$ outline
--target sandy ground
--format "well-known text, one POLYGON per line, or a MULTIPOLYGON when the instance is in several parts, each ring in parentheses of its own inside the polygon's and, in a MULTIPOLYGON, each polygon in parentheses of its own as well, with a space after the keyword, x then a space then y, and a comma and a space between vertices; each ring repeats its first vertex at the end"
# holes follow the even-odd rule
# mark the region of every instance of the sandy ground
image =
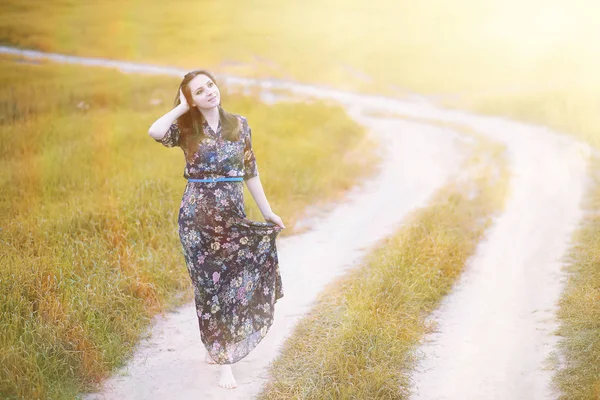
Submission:
POLYGON ((259 392, 267 377, 267 367, 277 354, 282 343, 292 330, 299 317, 306 313, 323 288, 348 268, 354 266, 369 247, 394 231, 407 213, 425 202, 436 188, 442 185, 459 164, 455 143, 458 138, 441 129, 395 120, 359 118, 367 123, 384 145, 384 159, 380 174, 349 193, 344 202, 312 224, 310 230, 302 234, 281 239, 278 243, 279 257, 285 296, 276 305, 275 323, 261 344, 245 358, 232 367, 239 387, 233 391, 217 387, 218 367, 204 364, 204 349, 200 342, 194 305, 191 303, 165 318, 157 317, 149 339, 142 342, 130 363, 104 384, 102 393, 86 396, 86 400, 99 399, 249 399, 259 392), (415 169, 422 172, 414 175, 415 169))
POLYGON ((552 399, 560 397, 551 387, 552 372, 544 369, 558 338, 552 334, 557 327, 555 312, 564 279, 561 260, 580 215, 579 205, 585 184, 586 148, 544 130, 491 119, 475 120, 471 122, 478 130, 506 143, 510 149, 512 170, 511 193, 504 212, 497 220, 451 293, 431 318, 438 326, 435 332, 427 337, 422 350, 424 358, 413 376, 415 399, 552 399))
MULTIPOLYGON (((559 397, 550 386, 551 372, 544 366, 557 341, 552 331, 556 328, 555 308, 565 277, 560 267, 571 235, 581 215, 579 205, 585 186, 586 167, 590 152, 587 146, 543 128, 456 111, 446 110, 416 99, 408 101, 356 94, 282 81, 263 81, 221 76, 220 82, 239 87, 261 86, 267 100, 277 100, 268 90, 287 90, 295 96, 333 100, 340 103, 383 144, 384 160, 379 175, 353 191, 333 211, 314 222, 309 232, 278 241, 285 296, 277 305, 275 323, 264 341, 247 357, 233 367, 239 386, 234 391, 216 387, 218 368, 203 363, 204 350, 199 342, 197 323, 192 303, 165 318, 157 317, 149 339, 142 342, 131 362, 105 384, 101 393, 89 395, 85 399, 249 399, 258 392, 265 381, 267 368, 298 319, 306 312, 325 285, 357 263, 370 246, 396 229, 408 212, 425 204, 430 195, 455 172, 461 158, 457 143, 461 137, 450 130, 400 120, 368 117, 364 111, 399 113, 407 116, 463 124, 507 146, 512 177, 510 194, 504 212, 498 217, 461 278, 431 319, 437 326, 436 331, 426 337, 419 351, 423 358, 412 377, 414 397, 420 399, 550 399, 559 397)), ((182 75, 182 71, 152 66, 20 51, 0 46, 0 52, 18 54, 64 62, 115 67, 130 72, 182 75)))

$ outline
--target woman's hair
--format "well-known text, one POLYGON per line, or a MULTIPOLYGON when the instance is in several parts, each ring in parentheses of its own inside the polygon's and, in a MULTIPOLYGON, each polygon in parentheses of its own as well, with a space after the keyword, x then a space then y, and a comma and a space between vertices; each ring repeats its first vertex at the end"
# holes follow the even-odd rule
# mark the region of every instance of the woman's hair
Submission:
MULTIPOLYGON (((193 102, 188 84, 194 77, 201 74, 206 76, 217 84, 212 74, 205 70, 197 70, 189 72, 185 75, 180 85, 174 102, 174 106, 180 105, 179 89, 181 89, 190 107, 189 111, 184 114, 177 119, 177 124, 180 131, 179 143, 185 153, 191 155, 195 153, 200 142, 204 136, 203 126, 204 118, 202 114, 198 108, 193 106, 193 102)), ((237 141, 240 135, 241 127, 239 120, 236 116, 224 110, 219 102, 219 114, 223 138, 230 141, 237 141)))

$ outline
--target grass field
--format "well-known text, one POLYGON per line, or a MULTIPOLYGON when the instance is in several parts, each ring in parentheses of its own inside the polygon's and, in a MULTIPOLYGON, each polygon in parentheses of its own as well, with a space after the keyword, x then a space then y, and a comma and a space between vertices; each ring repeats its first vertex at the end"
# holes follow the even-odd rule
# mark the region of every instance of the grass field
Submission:
MULTIPOLYGON (((180 80, 173 78, 124 75, 114 71, 61 65, 27 63, 19 59, 0 59, 0 194, 0 290, 2 294, 0 334, 0 395, 1 399, 73 398, 87 385, 105 377, 126 358, 153 314, 180 303, 192 294, 177 232, 177 212, 185 184, 183 177, 183 155, 179 149, 166 149, 147 135, 149 124, 168 110, 180 80)), ((231 111, 245 115, 253 128, 253 143, 265 191, 273 207, 291 228, 307 206, 331 201, 372 170, 375 163, 363 129, 350 121, 342 109, 322 104, 261 104, 255 98, 224 94, 223 104, 231 111)), ((254 217, 261 215, 252 207, 254 217)))
MULTIPOLYGON (((411 1, 383 0, 378 2, 335 0, 292 2, 261 0, 252 2, 179 0, 175 2, 109 0, 99 3, 70 0, 50 0, 42 3, 31 0, 8 0, 0 3, 0 44, 87 56, 95 56, 185 67, 207 67, 219 72, 258 77, 275 77, 333 86, 344 89, 402 96, 417 92, 450 106, 497 114, 544 125, 573 135, 600 148, 600 74, 600 26, 597 22, 598 4, 591 0, 569 2, 558 0, 463 0, 452 2, 440 0, 411 1)), ((585 354, 600 354, 600 343, 585 340, 582 345, 567 347, 575 359, 589 360, 558 379, 566 385, 566 399, 582 391, 589 393, 600 385, 599 358, 587 359, 585 354), (578 382, 574 374, 590 377, 578 382)), ((575 299, 596 299, 599 284, 591 285, 582 276, 583 271, 598 271, 598 262, 575 268, 563 302, 561 315, 566 316, 575 299)), ((600 337, 600 329, 593 314, 584 314, 578 324, 592 329, 585 338, 600 337)), ((600 193, 593 191, 583 231, 596 222, 591 216, 599 211, 600 193)), ((24 190, 36 191, 37 168, 22 168, 24 190)), ((580 236, 573 252, 595 251, 587 237, 580 236)), ((21 211, 41 203, 40 194, 20 199, 21 211)), ((576 332, 571 317, 565 318, 563 332, 567 339, 576 332)), ((108 165, 105 153, 100 152, 94 155, 95 163, 108 165)), ((28 148, 23 151, 22 166, 29 162, 28 148)), ((148 191, 167 190, 161 187, 148 187, 148 191)), ((53 168, 51 160, 47 160, 47 168, 53 168)), ((100 117, 99 123, 112 123, 100 117)), ((7 174, 0 171, 4 183, 7 174)), ((96 140, 109 140, 103 135, 96 140)), ((177 196, 169 191, 172 200, 177 196)))
POLYGON ((0 4, 0 44, 85 56, 94 56, 191 68, 201 66, 220 72, 249 76, 285 78, 355 90, 400 96, 416 92, 429 95, 447 105, 504 115, 539 123, 570 133, 600 146, 600 103, 596 94, 600 89, 600 42, 591 39, 600 36, 600 27, 595 18, 600 6, 591 0, 568 2, 560 0, 462 0, 458 2, 431 0, 417 3, 405 1, 383 0, 378 2, 333 0, 294 3, 270 0, 242 3, 231 0, 212 2, 181 0, 175 2, 110 0, 100 3, 71 0, 52 0, 42 3, 31 0, 9 0, 0 4))
POLYGON ((575 236, 575 245, 570 252, 568 266, 570 277, 561 299, 559 316, 562 321, 559 333, 563 338, 560 344, 564 358, 562 368, 557 376, 557 382, 564 394, 563 399, 583 400, 600 398, 600 212, 600 159, 596 158, 592 166, 592 181, 590 190, 584 207, 587 211, 585 220, 575 236))
POLYGON ((394 399, 408 398, 410 390, 408 375, 416 359, 414 352, 419 341, 429 328, 426 323, 426 316, 434 309, 460 275, 467 260, 474 252, 493 216, 501 211, 507 192, 509 176, 503 147, 480 140, 469 149, 471 156, 462 169, 461 177, 439 190, 428 206, 415 212, 400 229, 366 257, 364 264, 328 286, 309 315, 301 320, 271 368, 272 378, 259 397, 263 400, 288 399, 394 399))
POLYGON ((200 65, 238 74, 284 77, 339 87, 394 92, 395 87, 418 92, 462 94, 552 87, 577 80, 582 83, 598 82, 596 71, 599 62, 597 41, 590 40, 600 32, 595 18, 596 4, 589 0, 568 3, 560 0, 463 0, 451 3, 441 0, 427 0, 418 4, 407 1, 382 0, 377 2, 336 0, 295 2, 260 0, 250 3, 227 0, 216 2, 181 0, 174 2, 109 0, 99 3, 70 0, 52 0, 42 3, 31 0, 9 0, 0 4, 0 43, 73 54, 188 66, 200 65))

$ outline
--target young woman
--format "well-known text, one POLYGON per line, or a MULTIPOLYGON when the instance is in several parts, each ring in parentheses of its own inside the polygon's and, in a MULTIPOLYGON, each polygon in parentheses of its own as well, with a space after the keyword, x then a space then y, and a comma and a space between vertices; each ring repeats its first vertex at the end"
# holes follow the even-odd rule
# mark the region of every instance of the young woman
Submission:
POLYGON ((183 194, 178 217, 179 234, 187 267, 193 286, 201 339, 206 349, 206 362, 221 364, 220 386, 227 388, 237 387, 230 365, 246 356, 263 339, 272 323, 275 303, 283 294, 275 241, 284 225, 280 217, 271 210, 260 181, 251 139, 251 131, 245 118, 225 111, 221 106, 219 89, 212 75, 208 71, 198 70, 186 74, 180 85, 173 109, 155 121, 148 130, 150 136, 167 147, 179 146, 183 151, 186 161, 184 176, 188 181, 183 194), (252 221, 246 218, 243 199, 243 181, 256 202, 266 222, 252 221))

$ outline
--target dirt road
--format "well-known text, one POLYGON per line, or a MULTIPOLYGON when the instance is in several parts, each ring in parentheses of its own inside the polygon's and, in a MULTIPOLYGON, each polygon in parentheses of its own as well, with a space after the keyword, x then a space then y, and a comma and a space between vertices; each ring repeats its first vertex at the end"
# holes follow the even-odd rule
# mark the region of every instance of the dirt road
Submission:
MULTIPOLYGON (((585 186, 586 167, 591 149, 569 137, 556 134, 546 129, 500 119, 438 108, 423 101, 408 101, 356 94, 288 82, 254 80, 232 77, 219 77, 224 84, 241 87, 260 86, 267 100, 278 100, 282 89, 292 96, 322 98, 339 102, 383 144, 383 163, 379 175, 350 193, 332 212, 311 223, 311 230, 303 234, 279 240, 280 258, 285 297, 278 304, 274 326, 258 348, 233 368, 239 385, 234 391, 216 387, 218 368, 204 364, 193 304, 156 321, 150 339, 142 343, 129 365, 105 383, 102 393, 88 395, 85 399, 249 399, 259 391, 266 377, 266 369, 297 320, 306 312, 325 285, 357 262, 372 244, 390 234, 409 211, 424 205, 431 193, 455 173, 462 157, 457 144, 461 137, 447 128, 395 119, 369 117, 369 112, 396 113, 411 117, 462 124, 506 145, 511 169, 511 189, 504 213, 497 219, 458 283, 431 320, 437 323, 437 331, 427 337, 420 351, 424 357, 413 377, 413 397, 420 399, 551 399, 559 397, 550 386, 551 372, 544 366, 554 348, 555 309, 565 276, 560 266, 571 235, 581 215, 579 205, 585 186)), ((114 67, 130 72, 182 75, 185 71, 133 64, 21 51, 0 47, 0 52, 18 54, 80 64, 114 67)))

